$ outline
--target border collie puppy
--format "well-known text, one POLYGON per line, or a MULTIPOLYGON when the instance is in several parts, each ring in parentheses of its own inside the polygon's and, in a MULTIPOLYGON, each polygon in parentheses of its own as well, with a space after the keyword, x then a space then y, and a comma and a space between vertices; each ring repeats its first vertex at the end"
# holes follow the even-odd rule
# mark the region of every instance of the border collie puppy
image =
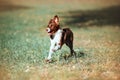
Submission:
POLYGON ((52 53, 60 49, 62 49, 60 48, 64 45, 62 44, 66 44, 70 49, 70 56, 71 56, 75 55, 76 57, 76 54, 73 49, 73 32, 68 28, 63 28, 63 29, 60 27, 59 18, 56 14, 52 20, 51 18, 46 29, 47 32, 50 37, 51 44, 48 57, 47 56, 46 62, 50 62, 52 57, 52 53))

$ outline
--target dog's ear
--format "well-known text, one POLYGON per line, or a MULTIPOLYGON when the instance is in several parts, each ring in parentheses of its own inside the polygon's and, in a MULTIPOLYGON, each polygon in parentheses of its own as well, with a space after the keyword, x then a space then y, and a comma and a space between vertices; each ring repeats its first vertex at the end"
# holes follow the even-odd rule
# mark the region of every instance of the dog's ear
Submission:
POLYGON ((58 23, 59 25, 59 18, 56 14, 54 17, 54 20, 57 25, 58 23))
POLYGON ((49 24, 54 20, 52 19, 50 19, 49 24))

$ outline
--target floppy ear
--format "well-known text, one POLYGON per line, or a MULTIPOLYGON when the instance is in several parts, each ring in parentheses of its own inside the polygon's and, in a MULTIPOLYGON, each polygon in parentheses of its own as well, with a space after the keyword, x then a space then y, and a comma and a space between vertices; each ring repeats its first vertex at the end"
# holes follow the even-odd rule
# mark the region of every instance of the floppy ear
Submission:
POLYGON ((58 23, 59 25, 59 18, 56 14, 54 17, 54 20, 57 25, 58 23))

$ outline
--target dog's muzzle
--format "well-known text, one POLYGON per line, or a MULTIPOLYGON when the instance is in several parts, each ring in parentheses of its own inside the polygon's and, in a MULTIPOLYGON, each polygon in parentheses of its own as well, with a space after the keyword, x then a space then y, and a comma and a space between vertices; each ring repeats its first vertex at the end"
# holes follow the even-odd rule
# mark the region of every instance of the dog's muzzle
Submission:
POLYGON ((46 28, 46 30, 49 34, 50 30, 51 32, 50 28, 46 28))

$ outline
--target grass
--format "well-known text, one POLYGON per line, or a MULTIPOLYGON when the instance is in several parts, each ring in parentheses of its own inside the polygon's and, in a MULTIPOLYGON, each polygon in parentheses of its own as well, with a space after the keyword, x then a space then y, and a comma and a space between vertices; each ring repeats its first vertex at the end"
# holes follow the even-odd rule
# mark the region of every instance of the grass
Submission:
POLYGON ((108 6, 113 6, 111 2, 106 5, 96 2, 91 2, 88 5, 88 2, 84 1, 81 0, 80 4, 78 0, 72 3, 77 4, 73 6, 71 3, 66 4, 63 1, 51 3, 50 1, 43 3, 39 3, 39 2, 35 5, 31 3, 29 5, 26 3, 27 7, 23 6, 23 5, 18 7, 18 6, 11 4, 9 4, 10 8, 5 8, 0 11, 0 80, 119 80, 120 78, 120 68, 119 70, 120 64, 120 56, 119 58, 120 52, 120 26, 118 22, 119 19, 112 20, 112 24, 111 22, 111 18, 118 16, 119 10, 117 13, 113 12, 114 16, 113 16, 109 18, 109 14, 111 16, 110 9, 109 11, 105 10, 105 16, 102 12, 104 13, 104 11, 103 7, 107 8, 105 7, 112 8, 108 6), (46 27, 50 18, 57 14, 60 16, 61 26, 62 27, 69 27, 73 30, 74 34, 74 48, 77 53, 77 58, 70 58, 66 60, 65 60, 63 56, 69 54, 69 49, 65 46, 63 46, 62 50, 59 51, 54 54, 53 55, 53 60, 55 60, 55 62, 48 64, 43 61, 47 57, 50 45, 49 38, 45 30, 46 27), (101 21, 103 18, 98 17, 99 15, 104 17, 105 18, 103 19, 107 21, 101 21), (91 21, 93 24, 96 19, 97 23, 96 25, 96 23, 91 25, 91 21), (82 17, 87 18, 84 20, 78 18, 82 18, 82 17), (93 11, 94 15, 95 13, 95 16, 91 15, 93 11), (99 4, 95 6, 95 3, 99 4), (103 9, 103 10, 98 11, 100 10, 98 9, 103 9), (56 5, 56 3, 58 4, 60 5, 56 5), (86 4, 86 6, 84 5, 82 4, 86 4), (103 25, 99 25, 100 23, 103 25), (74 21, 77 20, 77 22, 74 21))

